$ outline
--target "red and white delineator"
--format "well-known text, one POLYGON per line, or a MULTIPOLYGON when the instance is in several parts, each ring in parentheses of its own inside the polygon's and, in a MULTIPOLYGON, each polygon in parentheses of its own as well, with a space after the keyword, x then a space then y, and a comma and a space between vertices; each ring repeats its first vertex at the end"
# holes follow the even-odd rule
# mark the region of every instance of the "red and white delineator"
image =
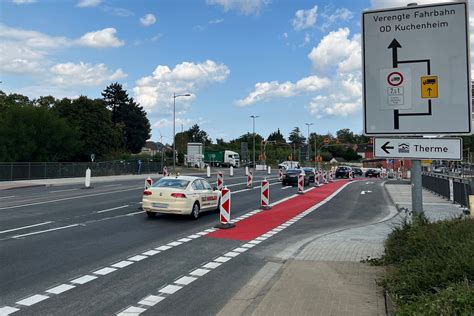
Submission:
POLYGON ((266 179, 265 179, 261 181, 261 209, 267 210, 271 209, 271 206, 269 204, 269 181, 266 179))
POLYGON ((169 175, 167 166, 164 166, 163 169, 163 176, 165 177, 169 175))
POLYGON ((152 185, 153 184, 153 180, 149 177, 145 180, 145 190, 149 189, 152 185))
POLYGON ((253 171, 251 170, 249 170, 247 177, 247 188, 252 188, 253 184, 253 171))
POLYGON ((223 188, 223 174, 222 172, 218 172, 217 175, 217 188, 218 190, 222 190, 223 188))
POLYGON ((284 170, 280 169, 279 170, 278 180, 281 181, 283 180, 283 171, 284 170))
POLYGON ((298 183, 297 190, 297 194, 304 194, 304 175, 300 173, 298 176, 298 183))

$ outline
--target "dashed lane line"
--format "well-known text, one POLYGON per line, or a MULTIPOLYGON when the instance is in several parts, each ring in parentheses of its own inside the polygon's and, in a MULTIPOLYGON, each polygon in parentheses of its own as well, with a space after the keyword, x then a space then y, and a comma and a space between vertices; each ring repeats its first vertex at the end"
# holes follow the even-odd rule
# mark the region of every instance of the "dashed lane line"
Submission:
POLYGON ((17 235, 11 237, 11 238, 16 239, 17 239, 29 236, 45 233, 53 231, 61 230, 76 227, 80 225, 78 224, 73 224, 71 225, 63 226, 49 229, 40 231, 33 232, 25 234, 17 235))
POLYGON ((77 188, 73 188, 71 189, 66 189, 58 190, 50 191, 47 193, 53 193, 66 192, 80 190, 77 188))
POLYGON ((6 199, 16 197, 13 195, 10 196, 0 197, 0 199, 6 199))
POLYGON ((124 205, 120 206, 112 208, 102 210, 95 212, 98 213, 102 213, 116 210, 121 209, 128 207, 130 206, 128 205, 124 205))
POLYGON ((45 222, 39 223, 26 226, 10 229, 2 231, 0 231, 0 234, 16 231, 25 229, 29 228, 36 227, 53 223, 53 221, 47 221, 45 222))

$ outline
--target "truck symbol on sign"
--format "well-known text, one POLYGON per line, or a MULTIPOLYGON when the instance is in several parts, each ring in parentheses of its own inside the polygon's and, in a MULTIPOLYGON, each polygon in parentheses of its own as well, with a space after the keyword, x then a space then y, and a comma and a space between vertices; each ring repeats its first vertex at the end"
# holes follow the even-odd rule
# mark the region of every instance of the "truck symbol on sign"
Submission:
POLYGON ((427 79, 423 81, 423 85, 428 85, 426 84, 432 85, 436 84, 436 79, 432 78, 434 79, 427 79))

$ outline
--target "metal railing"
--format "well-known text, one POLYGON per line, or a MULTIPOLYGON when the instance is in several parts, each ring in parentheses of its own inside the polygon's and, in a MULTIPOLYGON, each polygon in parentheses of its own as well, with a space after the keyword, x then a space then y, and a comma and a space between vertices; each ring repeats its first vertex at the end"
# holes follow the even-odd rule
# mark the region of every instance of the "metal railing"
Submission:
POLYGON ((474 191, 472 185, 474 184, 472 180, 461 178, 453 177, 437 174, 427 173, 422 174, 422 181, 423 187, 444 197, 450 200, 452 194, 454 202, 469 208, 469 197, 474 191), (452 180, 453 184, 451 193, 450 180, 452 180))
MULTIPOLYGON (((0 181, 26 180, 41 179, 60 178, 83 177, 87 168, 90 168, 94 176, 106 176, 117 175, 138 174, 138 165, 136 161, 114 161, 112 162, 36 162, 12 163, 0 163, 0 181)), ((157 173, 161 172, 161 162, 149 161, 142 161, 140 169, 140 173, 157 173)))

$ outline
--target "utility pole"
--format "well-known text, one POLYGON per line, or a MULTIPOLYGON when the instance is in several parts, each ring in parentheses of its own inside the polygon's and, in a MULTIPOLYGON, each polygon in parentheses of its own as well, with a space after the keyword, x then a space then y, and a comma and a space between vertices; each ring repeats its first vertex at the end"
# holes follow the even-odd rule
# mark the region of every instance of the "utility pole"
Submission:
POLYGON ((253 116, 249 116, 253 119, 253 168, 256 168, 255 150, 255 119, 259 117, 260 116, 251 115, 253 116))
POLYGON ((307 126, 308 130, 307 147, 307 155, 306 160, 309 161, 310 161, 310 140, 309 142, 310 134, 310 126, 314 124, 312 123, 305 123, 307 126))

